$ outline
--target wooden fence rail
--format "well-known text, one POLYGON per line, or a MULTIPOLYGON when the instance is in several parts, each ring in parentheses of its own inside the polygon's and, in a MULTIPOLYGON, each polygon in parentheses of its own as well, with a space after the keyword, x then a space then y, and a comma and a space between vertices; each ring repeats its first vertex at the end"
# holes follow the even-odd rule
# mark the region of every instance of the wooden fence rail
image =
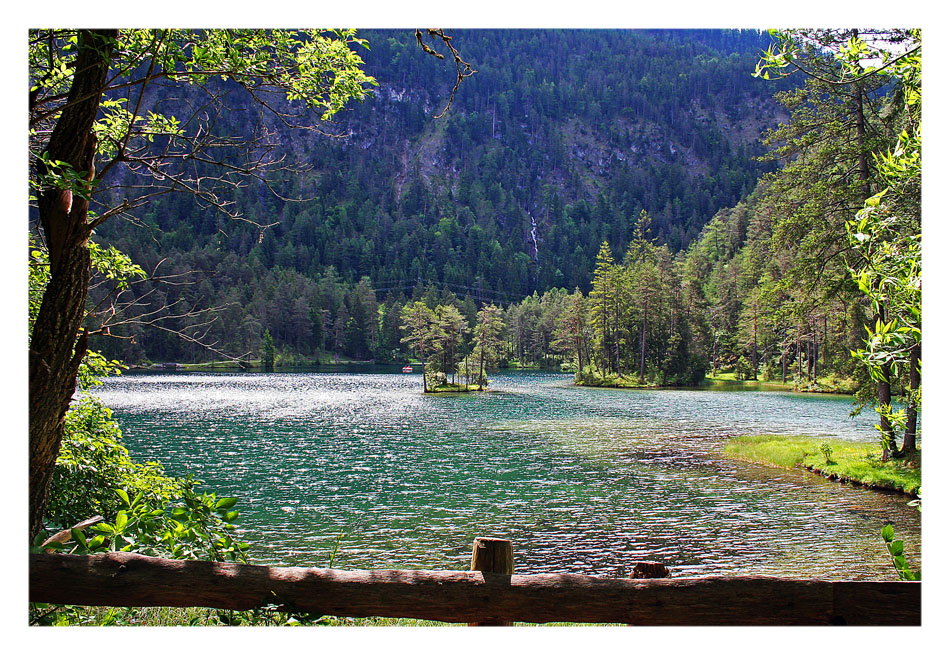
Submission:
POLYGON ((30 601, 79 605, 202 607, 241 610, 273 605, 305 612, 354 617, 400 617, 464 623, 532 622, 539 623, 558 621, 655 625, 920 625, 920 582, 838 582, 767 577, 731 577, 640 579, 608 579, 572 574, 511 575, 476 571, 378 570, 344 570, 292 567, 272 567, 215 562, 170 560, 126 553, 92 555, 30 554, 30 601))

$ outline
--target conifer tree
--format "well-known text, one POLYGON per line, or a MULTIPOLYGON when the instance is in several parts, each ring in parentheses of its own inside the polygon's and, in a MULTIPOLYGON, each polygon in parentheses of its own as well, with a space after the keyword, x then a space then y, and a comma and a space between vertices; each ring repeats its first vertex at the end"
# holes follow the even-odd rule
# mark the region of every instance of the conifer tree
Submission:
POLYGON ((483 306, 478 312, 473 335, 475 350, 479 359, 479 369, 478 384, 480 389, 484 388, 486 378, 485 367, 495 362, 501 348, 501 335, 504 327, 502 310, 493 304, 483 306))
POLYGON ((262 339, 261 352, 262 367, 267 371, 272 371, 275 363, 275 350, 274 341, 270 333, 269 329, 265 329, 262 339))
POLYGON ((423 391, 428 392, 427 358, 427 353, 430 349, 432 325, 434 321, 434 314, 423 301, 414 301, 405 305, 402 310, 402 328, 404 335, 400 342, 406 344, 418 354, 422 363, 423 385, 423 391))

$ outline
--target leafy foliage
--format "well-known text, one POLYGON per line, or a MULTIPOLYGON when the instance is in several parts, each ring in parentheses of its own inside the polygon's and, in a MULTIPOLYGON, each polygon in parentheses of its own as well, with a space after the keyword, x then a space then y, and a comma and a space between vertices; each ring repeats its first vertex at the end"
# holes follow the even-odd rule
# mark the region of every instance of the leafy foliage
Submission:
POLYGON ((882 528, 882 536, 892 560, 894 567, 898 573, 900 579, 906 581, 921 581, 921 572, 919 569, 915 571, 910 569, 904 551, 904 542, 895 538, 895 532, 892 524, 888 523, 882 528))
POLYGON ((132 496, 124 489, 114 490, 120 505, 111 522, 102 521, 87 528, 94 535, 88 539, 85 529, 72 531, 72 538, 63 544, 53 548, 74 554, 88 554, 113 551, 134 552, 152 556, 176 559, 199 559, 217 561, 239 561, 247 563, 246 551, 251 546, 238 540, 234 531, 239 512, 233 509, 238 499, 229 497, 217 498, 214 493, 199 492, 195 489, 200 482, 189 477, 179 481, 174 499, 167 504, 151 502, 142 491, 132 496))
MULTIPOLYGON (((904 428, 904 453, 916 449, 916 414, 920 406, 921 286, 920 264, 921 96, 921 37, 919 29, 876 31, 799 30, 773 33, 776 41, 763 56, 756 73, 765 76, 771 71, 801 70, 810 77, 806 88, 822 92, 832 100, 812 101, 802 106, 824 108, 823 118, 853 116, 853 121, 826 122, 816 129, 806 127, 795 134, 802 155, 794 165, 800 178, 806 170, 829 179, 841 178, 833 196, 812 184, 805 187, 806 201, 819 210, 811 215, 821 218, 821 209, 830 214, 828 196, 842 199, 833 214, 844 217, 843 231, 836 221, 830 223, 831 233, 820 241, 842 254, 851 279, 870 304, 871 313, 862 345, 850 348, 850 354, 866 368, 875 387, 884 458, 897 454, 894 427, 904 428), (826 140, 825 136, 850 129, 854 131, 851 160, 857 165, 858 176, 844 167, 815 166, 841 157, 828 147, 841 141, 826 140), (896 411, 891 404, 891 382, 900 379, 902 363, 909 372, 908 410, 896 411), (891 94, 876 92, 888 84, 892 86, 891 94), (848 249, 840 248, 843 233, 847 238, 848 249), (872 194, 872 182, 882 190, 872 194)), ((808 110, 800 111, 799 125, 808 126, 808 110)), ((822 251, 806 241, 808 249, 822 251)))
POLYGON ((150 502, 160 505, 171 500, 180 490, 181 486, 178 480, 166 476, 161 465, 155 462, 139 463, 132 460, 122 441, 121 429, 112 418, 111 410, 94 397, 84 394, 67 412, 64 437, 53 473, 47 510, 47 521, 53 525, 63 528, 96 515, 111 516, 122 506, 113 489, 119 488, 135 496, 141 495, 150 502))

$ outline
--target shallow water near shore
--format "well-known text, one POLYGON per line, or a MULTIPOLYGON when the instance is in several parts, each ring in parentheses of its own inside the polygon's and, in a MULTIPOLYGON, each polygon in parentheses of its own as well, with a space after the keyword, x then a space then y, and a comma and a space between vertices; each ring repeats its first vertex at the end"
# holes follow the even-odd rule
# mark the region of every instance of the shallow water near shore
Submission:
POLYGON ((516 573, 567 572, 609 576, 627 575, 634 561, 657 560, 669 565, 675 575, 769 575, 860 580, 896 579, 879 532, 884 522, 892 521, 914 567, 920 562, 920 513, 907 505, 908 497, 831 482, 809 472, 781 470, 727 459, 721 451, 727 437, 742 434, 802 434, 862 441, 876 449, 873 413, 849 419, 849 397, 746 390, 628 390, 573 387, 571 376, 537 371, 493 374, 494 393, 423 396, 420 376, 385 370, 366 372, 220 373, 134 373, 105 381, 98 394, 114 410, 133 458, 161 461, 170 475, 192 474, 220 495, 238 496, 243 539, 252 543, 253 563, 316 566, 347 568, 467 569, 475 536, 503 537, 514 541, 516 573))

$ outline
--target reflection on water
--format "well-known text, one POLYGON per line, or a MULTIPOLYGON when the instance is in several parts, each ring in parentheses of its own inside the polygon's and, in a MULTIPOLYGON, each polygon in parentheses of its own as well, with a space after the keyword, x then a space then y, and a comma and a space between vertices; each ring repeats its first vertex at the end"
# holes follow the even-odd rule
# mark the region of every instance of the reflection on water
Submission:
POLYGON ((832 483, 808 472, 779 470, 725 459, 720 453, 729 435, 767 433, 824 435, 874 443, 873 417, 848 418, 848 398, 775 392, 689 391, 640 391, 575 388, 564 374, 526 373, 493 376, 494 393, 433 397, 421 395, 419 375, 330 373, 128 375, 107 382, 99 395, 115 410, 134 457, 160 460, 171 474, 191 473, 222 494, 239 496, 243 527, 256 563, 326 565, 336 545, 335 567, 466 569, 474 536, 496 536, 514 540, 517 571, 623 575, 637 560, 662 560, 678 575, 759 574, 836 579, 894 579, 879 533, 884 521, 893 522, 915 564, 920 558, 920 518, 904 497, 832 483))

